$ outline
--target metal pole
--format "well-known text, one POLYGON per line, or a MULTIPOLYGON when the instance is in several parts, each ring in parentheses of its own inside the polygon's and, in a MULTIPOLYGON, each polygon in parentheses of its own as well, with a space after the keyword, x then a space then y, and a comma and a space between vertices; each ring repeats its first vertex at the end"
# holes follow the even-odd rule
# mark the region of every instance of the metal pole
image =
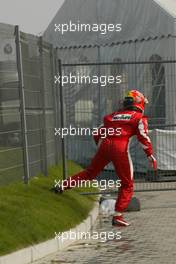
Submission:
POLYGON ((20 106, 21 122, 22 130, 21 128, 23 143, 23 150, 24 170, 24 183, 27 184, 28 184, 29 180, 29 161, 28 148, 27 129, 27 125, 25 107, 25 96, 24 85, 23 72, 22 55, 21 44, 20 35, 19 26, 15 26, 15 36, 16 46, 17 66, 18 75, 19 85, 19 94, 20 106))
POLYGON ((46 129, 46 113, 45 96, 45 85, 44 80, 43 65, 43 41, 41 36, 39 39, 39 43, 40 61, 41 79, 41 86, 42 104, 42 112, 43 116, 42 123, 42 138, 43 152, 42 150, 43 156, 43 171, 44 175, 48 175, 47 157, 47 146, 46 129))
POLYGON ((165 60, 159 61, 155 60, 147 61, 142 60, 144 61, 135 61, 113 62, 102 62, 96 63, 98 62, 92 63, 76 63, 62 64, 62 66, 67 67, 84 66, 88 66, 107 65, 107 66, 110 65, 130 65, 137 64, 135 65, 140 64, 150 64, 157 63, 155 64, 162 63, 167 63, 165 64, 170 63, 176 63, 176 60, 165 60))
MULTIPOLYGON (((102 98, 101 97, 101 86, 99 81, 98 86, 98 127, 102 122, 101 118, 102 114, 101 101, 102 98)), ((100 47, 98 47, 98 63, 102 62, 101 61, 100 47)), ((100 79, 101 73, 101 65, 98 65, 98 76, 100 79)))
MULTIPOLYGON (((60 78, 60 83, 58 87, 59 88, 60 102, 60 111, 61 125, 61 129, 65 127, 64 109, 64 96, 63 92, 62 77, 62 67, 61 60, 58 60, 58 71, 60 78)), ((65 180, 67 177, 67 169, 66 152, 66 144, 64 136, 62 139, 61 137, 62 154, 63 171, 63 179, 65 180)))
MULTIPOLYGON (((57 92, 57 86, 53 81, 53 86, 52 84, 53 90, 53 105, 54 115, 55 123, 55 127, 58 128, 58 114, 59 112, 57 110, 57 99, 58 101, 57 92)), ((52 75, 54 80, 54 77, 56 73, 57 65, 56 66, 57 56, 56 49, 53 48, 53 46, 51 46, 51 56, 52 60, 51 58, 52 64, 52 75)), ((58 149, 58 139, 55 135, 55 164, 57 165, 59 160, 58 149)))

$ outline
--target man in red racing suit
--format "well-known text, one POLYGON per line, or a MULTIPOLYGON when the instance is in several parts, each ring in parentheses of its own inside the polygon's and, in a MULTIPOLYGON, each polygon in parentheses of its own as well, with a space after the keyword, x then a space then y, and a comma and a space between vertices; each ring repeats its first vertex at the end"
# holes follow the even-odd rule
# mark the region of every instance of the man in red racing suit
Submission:
POLYGON ((65 189, 71 188, 71 181, 77 182, 84 180, 93 180, 99 173, 109 162, 113 163, 116 173, 121 181, 121 186, 119 190, 117 200, 115 206, 115 214, 112 223, 114 225, 121 225, 126 226, 130 224, 123 219, 122 213, 127 207, 133 194, 133 167, 129 151, 130 140, 132 136, 136 135, 154 169, 156 169, 156 161, 153 155, 152 147, 150 139, 148 136, 148 128, 147 117, 143 115, 144 105, 146 101, 144 96, 136 90, 133 90, 128 93, 124 100, 124 107, 123 109, 108 115, 104 116, 104 124, 99 129, 97 135, 94 135, 94 139, 98 147, 98 149, 90 164, 86 169, 75 175, 69 178, 65 182, 65 189), (105 128, 106 130, 106 137, 102 139, 102 134, 104 135, 105 128), (141 103, 137 102, 141 100, 141 103), (101 133, 102 129, 103 133, 101 133))

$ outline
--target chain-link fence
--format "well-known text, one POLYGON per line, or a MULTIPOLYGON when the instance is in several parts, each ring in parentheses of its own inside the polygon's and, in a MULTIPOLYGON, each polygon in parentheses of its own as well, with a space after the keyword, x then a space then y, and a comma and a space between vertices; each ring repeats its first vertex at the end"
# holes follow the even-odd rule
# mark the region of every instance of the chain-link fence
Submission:
MULTIPOLYGON (((176 60, 162 60, 155 56, 149 61, 143 61, 96 63, 81 63, 65 64, 61 65, 62 69, 62 75, 65 78, 62 86, 64 97, 65 127, 80 128, 88 128, 86 135, 70 135, 66 137, 67 158, 79 163, 86 167, 97 150, 89 131, 99 126, 102 122, 104 115, 114 112, 121 107, 123 97, 126 91, 133 88, 137 88, 146 95, 150 103, 145 109, 145 113, 149 118, 149 122, 150 136, 152 140, 154 149, 154 153, 158 161, 158 166, 157 177, 155 177, 150 168, 144 153, 141 147, 137 142, 135 138, 132 140, 130 150, 134 166, 134 176, 137 183, 135 188, 139 190, 164 189, 176 189, 176 184, 171 182, 176 180, 176 139, 176 129, 175 104, 176 60), (117 76, 121 76, 121 82, 114 84, 111 77, 111 82, 107 83, 107 76, 117 76), (66 77, 72 76, 71 82, 65 83, 66 77)), ((116 178, 115 172, 113 167, 110 163, 104 170, 100 177, 107 178, 116 178)), ((71 134, 75 134, 74 129, 71 134)))
MULTIPOLYGON (((175 111, 176 107, 175 94, 176 73, 175 60, 171 59, 164 59, 152 50, 147 48, 149 60, 138 60, 139 50, 141 54, 140 43, 133 43, 136 52, 123 52, 124 62, 118 58, 119 51, 125 50, 121 46, 126 45, 129 51, 130 43, 123 44, 110 47, 102 47, 89 50, 89 54, 94 54, 91 61, 83 56, 80 63, 64 64, 57 57, 69 62, 69 55, 73 50, 63 49, 55 49, 41 38, 20 32, 18 27, 0 24, 0 155, 0 184, 5 184, 14 181, 23 179, 27 183, 29 178, 42 171, 47 176, 48 167, 63 159, 63 172, 65 177, 67 167, 66 160, 71 159, 86 167, 97 149, 90 135, 70 135, 64 138, 54 135, 54 128, 87 128, 91 130, 101 125, 103 116, 116 110, 120 107, 125 91, 135 87, 145 94, 148 98, 150 103, 146 110, 149 120, 150 135, 154 146, 154 151, 158 161, 157 183, 148 186, 148 181, 157 181, 149 168, 143 152, 136 140, 132 140, 131 153, 134 165, 135 178, 139 185, 138 189, 169 189, 174 187, 168 184, 176 179, 175 155, 176 151, 176 138, 175 134, 176 118, 175 111), (106 80, 108 76, 116 77, 121 75, 121 82, 115 84, 106 80), (61 82, 54 82, 56 76, 63 77, 73 76, 67 83, 61 82), (116 59, 109 57, 106 63, 100 63, 104 55, 115 53, 116 59), (97 76, 100 81, 88 82, 93 76, 97 76), (127 62, 125 58, 130 54, 132 59, 135 54, 135 59, 127 62), (83 83, 79 82, 83 76, 83 83)), ((157 39, 159 54, 162 53, 162 43, 170 43, 169 50, 170 56, 174 49, 173 45, 174 39, 168 36, 168 38, 157 39)), ((105 168, 100 177, 116 177, 112 164, 105 168)), ((153 40, 149 40, 141 46, 156 47, 153 40)), ((80 57, 79 50, 74 48, 74 56, 80 57)), ((70 55, 70 63, 76 57, 70 55)))
POLYGON ((59 126, 59 93, 58 88, 54 83, 54 77, 56 74, 58 65, 57 61, 56 50, 50 45, 44 42, 41 38, 20 32, 18 27, 8 26, 0 23, 0 123, 0 184, 5 184, 14 181, 24 179, 26 183, 29 178, 42 171, 47 176, 48 166, 57 164, 61 158, 60 143, 58 138, 54 136, 54 128, 59 126))
POLYGON ((23 159, 23 149, 21 143, 21 120, 19 108, 20 107, 19 90, 18 76, 16 60, 16 47, 15 42, 14 27, 1 24, 0 29, 0 124, 1 122, 0 129, 0 182, 2 183, 11 182, 12 179, 16 180, 21 179, 24 174, 23 159))

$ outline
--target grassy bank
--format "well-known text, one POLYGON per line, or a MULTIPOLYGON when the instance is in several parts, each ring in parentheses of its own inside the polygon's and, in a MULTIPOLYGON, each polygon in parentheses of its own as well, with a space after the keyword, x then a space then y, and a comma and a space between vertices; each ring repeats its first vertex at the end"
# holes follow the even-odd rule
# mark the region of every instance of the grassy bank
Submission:
POLYGON ((0 147, 0 186, 5 185, 13 182, 17 182, 21 180, 24 174, 23 161, 23 153, 21 148, 11 148, 10 151, 8 147, 0 147))
MULTIPOLYGON (((95 197, 86 197, 79 194, 83 189, 77 189, 65 191, 62 195, 56 195, 48 189, 53 185, 55 179, 61 179, 62 175, 61 165, 57 167, 53 167, 49 169, 49 177, 46 177, 39 175, 31 180, 28 186, 27 186, 22 183, 16 183, 0 188, 0 255, 4 255, 11 252, 49 239, 54 238, 54 234, 63 231, 68 230, 81 222, 85 219, 92 208, 95 197)), ((81 170, 81 167, 69 161, 69 168, 68 173, 71 175, 81 170)), ((90 190, 84 188, 85 191, 90 190)))

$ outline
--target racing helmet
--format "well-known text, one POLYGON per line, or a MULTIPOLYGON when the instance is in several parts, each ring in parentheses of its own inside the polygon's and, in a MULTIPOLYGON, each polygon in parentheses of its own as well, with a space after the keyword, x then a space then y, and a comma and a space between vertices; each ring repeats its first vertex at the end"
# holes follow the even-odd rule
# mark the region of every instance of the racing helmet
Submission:
POLYGON ((137 90, 130 90, 132 91, 128 91, 124 99, 123 104, 124 108, 133 107, 138 109, 142 111, 143 113, 145 106, 145 104, 149 103, 148 102, 147 98, 141 93, 137 90))

